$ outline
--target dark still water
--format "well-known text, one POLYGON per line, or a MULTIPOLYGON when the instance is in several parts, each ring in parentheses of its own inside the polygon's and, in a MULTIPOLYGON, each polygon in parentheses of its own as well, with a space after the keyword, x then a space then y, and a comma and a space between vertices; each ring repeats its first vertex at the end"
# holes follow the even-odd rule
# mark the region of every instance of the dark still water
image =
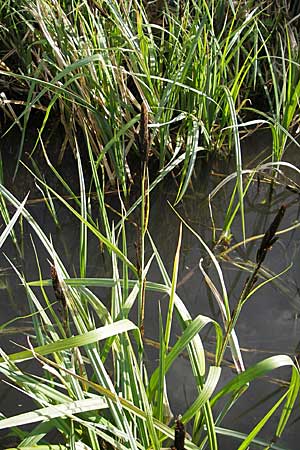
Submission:
MULTIPOLYGON (((235 307, 254 262, 261 240, 255 237, 266 232, 282 203, 288 206, 280 227, 280 231, 295 226, 291 231, 282 234, 267 255, 262 268, 262 281, 288 269, 284 274, 257 291, 244 307, 235 329, 238 337, 246 367, 275 354, 287 354, 294 358, 300 353, 300 326, 298 316, 300 311, 299 250, 300 244, 299 211, 299 195, 296 189, 290 189, 291 182, 300 183, 300 176, 288 169, 282 169, 284 174, 278 175, 271 192, 269 178, 261 176, 250 187, 245 198, 245 214, 246 238, 251 238, 244 247, 240 215, 236 217, 231 228, 231 238, 226 245, 215 246, 214 251, 221 263, 232 309, 235 307)), ((3 253, 9 257, 29 281, 39 278, 31 237, 38 250, 39 261, 44 279, 50 277, 49 257, 30 227, 24 221, 22 245, 24 258, 20 258, 13 244, 9 238, 1 250, 0 295, 1 325, 14 318, 28 315, 27 299, 23 288, 3 253)), ((215 271, 200 243, 188 230, 184 228, 177 291, 193 318, 199 314, 213 317, 221 323, 218 307, 199 270, 199 259, 203 258, 205 268, 213 280, 218 283, 215 271)), ((182 216, 212 249, 213 228, 207 200, 209 192, 233 170, 234 164, 227 161, 204 163, 200 161, 196 169, 192 188, 187 192, 184 202, 176 208, 182 216)), ((290 370, 278 370, 268 376, 254 382, 222 422, 221 426, 248 434, 282 394, 282 384, 290 375, 290 370)), ((32 191, 28 208, 47 235, 51 235, 57 251, 71 276, 79 276, 79 228, 77 220, 60 205, 56 203, 56 209, 62 228, 57 229, 44 203, 35 201, 40 196, 29 179, 32 191)), ((175 200, 176 188, 172 179, 152 191, 149 229, 171 278, 174 257, 178 238, 179 220, 167 203, 175 200)), ((174 416, 183 412, 196 399, 197 393, 188 359, 183 354, 172 367, 167 378, 169 398, 174 416)), ((26 345, 26 337, 33 333, 30 318, 23 318, 0 330, 1 348, 8 353, 19 351, 14 342, 26 345)), ((0 412, 8 416, 29 410, 31 403, 26 396, 2 382, 0 386, 0 412)), ((165 313, 168 298, 150 293, 146 297, 145 330, 146 339, 158 340, 158 303, 165 313)), ((87 277, 101 277, 110 275, 109 258, 99 251, 99 242, 91 237, 89 244, 89 264, 87 277)), ((234 185, 234 179, 221 189, 212 201, 212 210, 216 235, 219 236, 225 219, 226 210, 234 185)), ((295 450, 299 449, 300 429, 299 424, 300 412, 291 417, 285 435, 277 444, 285 448, 295 450)), ((250 141, 244 145, 244 168, 255 167, 258 155, 267 147, 268 141, 264 136, 258 142, 250 141)), ((207 326, 201 334, 207 352, 207 365, 211 362, 215 347, 215 332, 207 326)), ((270 441, 273 437, 280 414, 281 408, 268 423, 258 437, 270 441)), ((231 354, 227 351, 219 387, 234 376, 231 354)), ((158 351, 153 342, 146 347, 148 367, 151 371, 157 366, 158 351)), ((232 450, 239 447, 240 442, 219 434, 219 449, 232 450)), ((19 200, 23 199, 29 188, 23 176, 20 186, 11 186, 19 200)), ((134 255, 135 229, 128 226, 129 251, 134 255)), ((147 279, 155 281, 161 281, 158 267, 154 263, 147 279)), ((172 345, 180 333, 180 328, 175 326, 172 330, 172 345)), ((99 290, 102 302, 109 302, 109 292, 99 290)), ((292 151, 288 157, 296 165, 300 160, 292 151)), ((36 370, 29 361, 21 366, 26 370, 36 370)), ((150 246, 146 248, 146 260, 152 254, 150 246)), ((117 197, 112 196, 106 202, 117 203, 117 197)), ((262 448, 251 444, 251 449, 262 448)))

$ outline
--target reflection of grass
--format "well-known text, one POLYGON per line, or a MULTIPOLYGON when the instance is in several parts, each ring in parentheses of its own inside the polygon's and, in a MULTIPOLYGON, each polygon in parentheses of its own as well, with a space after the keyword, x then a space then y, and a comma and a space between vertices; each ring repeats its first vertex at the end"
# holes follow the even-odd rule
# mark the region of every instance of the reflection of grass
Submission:
MULTIPOLYGON (((20 439, 19 448, 47 445, 49 430, 59 430, 61 446, 85 444, 88 448, 101 450, 106 444, 117 448, 146 449, 163 447, 165 439, 174 438, 174 430, 170 425, 172 414, 168 399, 170 394, 168 380, 174 363, 183 354, 189 360, 193 382, 198 392, 190 406, 182 406, 182 423, 192 425, 191 439, 186 439, 185 447, 190 450, 210 446, 213 450, 218 448, 218 437, 224 434, 240 441, 240 449, 247 449, 251 442, 266 448, 269 443, 258 438, 260 431, 277 410, 281 410, 274 436, 273 448, 284 448, 275 444, 284 431, 299 390, 299 372, 289 355, 274 355, 245 368, 242 354, 235 328, 245 303, 255 291, 255 280, 248 281, 247 297, 242 292, 239 311, 233 310, 220 263, 212 251, 198 234, 182 220, 182 226, 187 227, 197 238, 206 252, 218 279, 213 280, 200 262, 201 269, 221 312, 221 322, 200 314, 192 318, 185 304, 177 293, 177 278, 181 246, 181 230, 179 235, 172 276, 168 274, 155 243, 155 237, 150 236, 146 221, 150 213, 146 167, 140 180, 143 199, 135 210, 138 245, 137 264, 127 246, 127 232, 126 219, 130 218, 123 203, 120 208, 121 219, 117 227, 107 222, 107 237, 99 231, 95 224, 94 211, 88 210, 84 187, 86 183, 79 162, 78 167, 82 195, 69 201, 54 190, 41 179, 37 181, 79 220, 81 231, 78 247, 80 274, 79 278, 71 278, 52 242, 22 204, 0 185, 1 192, 7 203, 17 208, 17 214, 8 226, 12 228, 13 222, 20 213, 29 224, 45 248, 55 268, 55 294, 49 273, 41 274, 38 280, 27 283, 25 275, 12 264, 27 294, 35 334, 28 339, 27 348, 10 355, 1 352, 0 372, 36 402, 38 409, 0 421, 0 428, 14 428, 20 439), (264 415, 248 435, 229 429, 222 428, 222 423, 227 414, 242 397, 248 386, 261 377, 270 376, 273 370, 285 366, 291 367, 292 373, 290 380, 280 384, 282 390, 272 406, 267 407, 262 399, 258 399, 259 408, 265 408, 264 415), (111 277, 103 278, 87 278, 89 259, 94 257, 95 248, 88 252, 90 232, 104 244, 104 250, 111 259, 111 277), (148 326, 145 305, 152 301, 151 291, 165 295, 164 314, 158 314, 157 335, 144 339, 144 326, 148 326), (148 373, 145 361, 146 345, 156 340, 159 359, 153 373, 148 373), (21 361, 30 360, 44 369, 43 379, 22 371, 21 361), (212 353, 205 352, 201 336, 206 327, 211 327, 215 335, 212 353), (219 388, 218 383, 228 363, 228 355, 224 356, 225 347, 232 352, 231 378, 219 388), (107 305, 92 290, 97 286, 104 287, 111 298, 107 305), (150 267, 154 262, 159 269, 161 281, 151 280, 150 267), (55 312, 52 303, 58 291, 65 303, 55 312), (20 428, 24 423, 31 424, 33 430, 20 436, 20 428), (175 339, 172 332, 177 321, 182 330, 175 339)), ((269 241, 263 238, 261 248, 266 252, 276 230, 273 222, 269 241)), ((257 262, 253 270, 257 272, 257 262)))

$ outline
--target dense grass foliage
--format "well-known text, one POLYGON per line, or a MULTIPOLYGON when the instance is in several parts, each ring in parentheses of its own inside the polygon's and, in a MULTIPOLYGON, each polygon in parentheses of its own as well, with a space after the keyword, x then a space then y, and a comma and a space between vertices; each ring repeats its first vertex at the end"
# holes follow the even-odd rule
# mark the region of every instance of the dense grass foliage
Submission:
MULTIPOLYGON (((147 105, 151 129, 151 156, 158 158, 160 169, 178 153, 185 154, 179 191, 182 196, 190 178, 197 154, 215 150, 225 155, 235 149, 234 138, 235 127, 244 132, 261 125, 270 127, 273 134, 273 160, 280 159, 286 146, 289 132, 294 131, 298 119, 299 75, 299 56, 297 20, 292 20, 286 1, 277 10, 273 2, 231 1, 158 1, 154 2, 103 0, 84 1, 8 0, 3 2, 0 10, 2 63, 1 74, 8 104, 3 109, 25 133, 30 114, 38 107, 44 116, 44 123, 40 130, 42 136, 50 114, 54 111, 65 128, 65 138, 59 157, 61 161, 67 146, 75 149, 74 135, 81 129, 111 183, 117 179, 125 191, 128 181, 132 180, 130 155, 138 154, 137 138, 141 104, 147 105), (18 102, 26 101, 21 113, 14 113, 14 102, 18 102), (249 121, 248 109, 253 112, 249 121)), ((21 143, 19 158, 23 155, 21 143)))
MULTIPOLYGON (((297 360, 287 355, 275 355, 246 366, 236 330, 246 302, 254 300, 255 292, 282 275, 265 273, 265 258, 278 236, 298 228, 298 221, 281 230, 281 222, 288 205, 282 205, 259 236, 250 236, 245 221, 245 198, 255 179, 271 183, 269 202, 276 185, 282 184, 299 194, 299 186, 294 180, 300 173, 294 165, 280 161, 289 142, 296 142, 300 89, 298 31, 287 1, 277 10, 273 2, 235 1, 167 1, 151 2, 132 0, 5 0, 0 7, 2 110, 22 132, 15 170, 17 178, 21 162, 38 187, 55 223, 59 225, 58 204, 79 224, 78 257, 78 278, 73 276, 47 230, 31 214, 27 196, 20 201, 5 187, 3 167, 6 159, 0 159, 0 206, 4 225, 0 239, 0 247, 11 237, 19 254, 24 257, 20 240, 13 227, 19 222, 31 227, 38 279, 27 273, 22 258, 19 263, 5 255, 26 293, 34 332, 28 337, 26 347, 10 355, 0 349, 0 374, 35 402, 37 409, 7 418, 1 414, 0 430, 9 430, 18 440, 17 449, 55 449, 98 450, 107 449, 158 450, 174 441, 174 419, 169 402, 169 374, 182 353, 187 359, 197 393, 192 403, 182 410, 181 423, 189 428, 191 436, 184 442, 187 450, 219 449, 219 436, 230 436, 234 448, 245 450, 254 445, 259 448, 283 450, 280 441, 299 396, 300 380, 297 360), (235 172, 222 180, 207 197, 214 242, 207 243, 175 207, 183 199, 192 178, 197 156, 207 156, 210 151, 226 157, 233 152, 235 160, 235 172), (178 277, 183 233, 192 233, 205 255, 205 261, 199 256, 199 269, 219 312, 210 318, 200 312, 194 318, 178 292, 178 277), (178 240, 174 244, 173 265, 168 271, 148 225, 151 214, 150 194, 169 173, 177 174, 178 188, 173 210, 178 217, 178 240), (291 370, 274 401, 274 397, 248 434, 223 425, 231 410, 257 380, 282 366, 291 370), (241 292, 233 299, 228 289, 223 272, 223 261, 231 250, 259 240, 258 250, 246 267, 238 259, 235 266, 248 271, 241 292), (255 160, 256 167, 244 170, 241 137, 261 125, 271 130, 273 148, 265 161, 255 160), (150 372, 146 359, 146 305, 153 300, 153 292, 164 297, 164 305, 155 303, 158 319, 158 334, 151 337, 158 350, 157 366, 150 372), (55 118, 64 126, 64 140, 57 162, 43 135, 55 118), (88 269, 96 240, 108 261, 109 276, 90 278, 88 269), (38 140, 32 148, 30 168, 23 156, 24 141, 30 120, 37 115, 42 117, 38 140), (76 162, 79 192, 60 174, 66 151, 72 150, 76 162), (214 198, 228 186, 232 188, 229 204, 224 206, 224 222, 216 225, 214 217, 214 198), (111 221, 104 190, 107 181, 117 188, 116 220, 111 221), (230 247, 231 227, 237 216, 241 217, 242 241, 230 247), (205 352, 203 336, 207 329, 213 330, 214 350, 210 356, 205 352), (259 433, 274 416, 278 418, 272 436, 263 440, 259 433), (37 240, 46 252, 52 271, 44 272, 37 240), (224 382, 225 354, 233 360, 229 379, 224 382), (52 176, 47 179, 39 169, 43 157, 52 176), (28 372, 21 363, 32 359, 38 372, 28 372), (133 203, 128 187, 135 180, 137 198, 133 203), (96 292, 99 287, 105 289, 107 302, 96 292), (153 265, 159 273, 159 279, 151 277, 153 265), (85 175, 84 161, 88 161, 89 176, 85 175), (53 178, 58 181, 60 189, 54 188, 53 178), (181 331, 174 336, 175 327, 181 331)), ((8 329, 15 322, 0 323, 0 330, 8 329)))

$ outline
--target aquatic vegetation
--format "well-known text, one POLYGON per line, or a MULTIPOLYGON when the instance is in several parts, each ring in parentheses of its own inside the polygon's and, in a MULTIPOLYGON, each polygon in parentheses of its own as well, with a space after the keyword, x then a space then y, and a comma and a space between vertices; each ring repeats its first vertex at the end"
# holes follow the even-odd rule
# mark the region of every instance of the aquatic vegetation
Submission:
POLYGON ((0 429, 10 429, 19 439, 18 448, 43 448, 46 444, 54 448, 80 448, 101 449, 108 445, 117 448, 162 448, 175 438, 170 405, 169 375, 174 364, 184 351, 188 360, 198 394, 192 403, 185 407, 182 401, 181 423, 190 428, 191 438, 185 440, 185 449, 206 448, 217 449, 220 435, 230 436, 240 449, 247 449, 251 442, 260 447, 284 448, 277 442, 284 432, 299 392, 300 382, 298 367, 289 355, 273 355, 246 368, 240 347, 236 327, 244 305, 266 281, 256 286, 257 278, 269 247, 273 244, 284 210, 284 206, 273 220, 263 236, 257 252, 257 260, 234 309, 226 284, 220 260, 202 238, 184 219, 179 217, 179 236, 171 275, 167 271, 153 237, 149 231, 147 218, 150 213, 146 170, 141 178, 141 191, 144 198, 134 211, 137 234, 137 255, 128 247, 128 212, 123 204, 120 209, 120 222, 110 226, 108 240, 95 225, 92 211, 88 210, 85 195, 85 181, 78 156, 78 171, 81 189, 80 200, 67 200, 42 179, 36 179, 38 184, 75 216, 81 228, 78 251, 80 278, 71 277, 52 241, 26 208, 26 199, 21 203, 1 184, 0 191, 5 200, 17 210, 0 239, 1 246, 20 214, 34 232, 34 247, 38 238, 46 250, 50 263, 48 273, 41 271, 38 251, 36 261, 40 276, 38 280, 31 280, 11 262, 11 264, 26 292, 35 334, 28 339, 26 348, 10 355, 1 351, 0 372, 14 385, 33 400, 38 408, 0 421, 0 429), (176 290, 181 248, 181 236, 187 229, 195 236, 211 262, 210 270, 201 258, 199 267, 220 311, 219 319, 200 314, 193 318, 176 290), (276 369, 288 366, 291 370, 290 378, 285 382, 279 395, 247 435, 222 425, 225 418, 252 385, 260 378, 276 369), (146 356, 147 348, 145 304, 153 303, 153 292, 165 295, 164 303, 165 315, 159 310, 164 305, 155 304, 159 318, 158 336, 150 336, 158 348, 158 361, 155 369, 149 371, 146 356), (86 277, 89 259, 87 250, 91 235, 101 240, 110 259, 110 277, 86 277), (259 434, 269 420, 280 411, 277 426, 269 440, 259 438, 259 434), (204 331, 211 326, 215 336, 214 352, 211 360, 205 350, 204 331), (221 382, 226 365, 225 351, 229 350, 233 360, 232 372, 229 380, 221 382), (21 362, 30 360, 43 371, 40 376, 23 370, 21 362), (104 302, 93 290, 100 287, 109 293, 109 302, 104 302), (58 433, 59 445, 49 443, 48 434, 53 429, 58 433), (152 279, 151 268, 155 263, 159 269, 160 280, 152 279), (171 330, 178 324, 181 331, 174 340, 171 330), (21 426, 31 424, 31 431, 23 432, 21 426), (217 277, 212 277, 212 268, 217 277))
MULTIPOLYGON (((28 304, 26 316, 32 323, 25 346, 14 353, 0 351, 0 374, 36 404, 24 413, 0 418, 0 430, 7 430, 18 439, 17 449, 156 449, 173 446, 174 434, 176 448, 217 450, 224 435, 240 450, 246 450, 252 444, 259 448, 285 449, 280 440, 293 414, 300 387, 298 360, 287 354, 272 355, 247 364, 239 342, 238 325, 246 306, 265 285, 275 283, 284 291, 281 277, 290 266, 275 274, 264 264, 277 237, 299 227, 298 221, 281 230, 281 221, 289 205, 281 201, 257 235, 252 235, 246 222, 247 195, 255 184, 268 182, 270 205, 275 187, 282 184, 298 195, 299 185, 283 173, 287 169, 299 175, 299 169, 281 159, 289 142, 297 146, 299 111, 299 48, 295 46, 297 31, 286 6, 280 20, 268 2, 180 1, 149 3, 142 1, 92 0, 6 0, 0 7, 2 54, 0 73, 4 93, 2 110, 22 134, 13 176, 18 179, 20 165, 32 177, 56 226, 60 226, 60 208, 78 224, 77 260, 74 269, 65 262, 65 254, 48 230, 31 212, 27 196, 21 201, 6 188, 3 172, 4 158, 0 160, 0 207, 4 225, 0 239, 0 248, 10 236, 21 258, 19 264, 7 253, 6 258, 26 293, 28 304), (205 240, 179 208, 191 183, 199 155, 206 159, 211 154, 227 157, 233 153, 235 172, 223 179, 209 194, 207 208, 211 217, 212 243, 205 240), (211 314, 204 315, 202 309, 193 315, 178 287, 183 236, 190 232, 200 249, 197 268, 215 305, 211 314), (177 216, 178 238, 169 249, 173 263, 168 267, 150 227, 152 198, 158 185, 172 172, 178 186, 173 205, 164 204, 177 216), (252 429, 242 433, 226 420, 238 404, 260 379, 281 368, 290 370, 284 380, 270 380, 280 387, 274 397, 258 399, 264 408, 252 429), (189 404, 182 398, 179 421, 172 410, 171 374, 182 355, 186 361, 196 393, 189 404), (255 127, 270 128, 273 150, 244 169, 241 138, 255 127), (34 252, 37 280, 26 269, 26 255, 14 226, 20 219, 31 229, 30 241, 34 252), (45 137, 50 124, 64 127, 64 139, 56 162, 45 137), (72 149, 77 168, 78 190, 60 173, 67 149, 72 149), (25 137, 32 117, 41 117, 39 133, 28 160, 23 158, 25 137), (245 277, 241 290, 233 295, 224 272, 225 263, 238 269, 239 276, 245 277), (229 193, 221 221, 215 223, 215 198, 227 189, 229 193), (101 251, 107 274, 89 277, 89 266, 101 251), (257 250, 243 259, 233 256, 235 251, 259 241, 257 250), (149 337, 147 333, 149 304, 155 311, 156 332, 149 337), (107 205, 106 182, 117 189, 115 205, 107 205), (232 242, 232 224, 240 218, 241 242, 232 242), (275 426, 267 438, 260 434, 271 420, 275 426), (150 364, 146 354, 150 345, 157 355, 150 364), (43 158, 51 175, 45 176, 40 163, 43 158), (183 425, 190 434, 183 443, 183 425), (32 369, 22 365, 26 361, 32 361, 32 369), (213 341, 208 350, 207 335, 213 341), (132 183, 137 191, 131 196, 132 183)), ((21 316, 0 324, 0 332, 13 330, 21 316)), ((171 232, 161 223, 166 236, 171 232)))
MULTIPOLYGON (((3 60, 1 75, 3 81, 10 80, 8 98, 3 104, 4 110, 22 130, 23 135, 19 151, 18 163, 23 153, 24 138, 30 117, 37 108, 43 116, 40 139, 51 117, 56 117, 66 130, 58 161, 62 161, 65 151, 68 146, 76 153, 75 137, 81 129, 86 143, 79 145, 82 153, 88 141, 98 166, 102 166, 110 183, 119 182, 125 192, 133 177, 134 166, 133 161, 138 154, 137 136, 139 132, 141 103, 145 103, 149 116, 151 159, 158 158, 160 170, 178 154, 184 154, 177 201, 181 199, 189 183, 197 155, 213 151, 228 155, 235 146, 234 141, 235 130, 251 130, 254 126, 269 125, 273 134, 273 159, 279 161, 298 119, 299 82, 298 77, 299 53, 295 23, 289 19, 286 4, 284 14, 274 14, 273 7, 262 2, 187 1, 183 2, 97 1, 70 1, 24 0, 4 2, 0 14, 3 60), (249 122, 246 115, 251 103, 255 118, 249 122), (20 94, 24 105, 20 112, 14 112, 14 103, 20 105, 20 94)), ((239 187, 240 200, 243 193, 239 187)))

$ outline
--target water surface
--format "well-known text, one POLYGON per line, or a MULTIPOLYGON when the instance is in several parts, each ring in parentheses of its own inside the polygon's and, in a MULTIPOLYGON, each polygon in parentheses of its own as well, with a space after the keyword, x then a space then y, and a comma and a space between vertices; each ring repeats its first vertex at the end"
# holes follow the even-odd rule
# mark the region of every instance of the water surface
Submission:
MULTIPOLYGON (((246 367, 274 354, 288 354, 294 357, 299 351, 300 329, 298 317, 300 309, 299 260, 300 230, 296 228, 291 232, 282 234, 267 256, 262 268, 269 274, 277 274, 291 265, 285 274, 256 292, 244 307, 236 328, 246 367)), ((229 173, 233 171, 234 161, 200 161, 196 168, 192 186, 187 193, 184 202, 176 208, 182 216, 217 254, 222 265, 232 310, 241 294, 248 274, 247 270, 254 262, 261 240, 255 239, 246 246, 242 245, 222 256, 225 246, 214 247, 212 241, 213 234, 207 199, 208 193, 229 173)), ((199 270, 199 260, 204 257, 204 266, 214 281, 218 283, 216 274, 201 244, 188 230, 184 229, 181 251, 178 293, 193 317, 201 314, 210 316, 221 322, 217 305, 199 270)), ((289 180, 283 176, 279 176, 270 195, 270 184, 262 180, 251 185, 245 200, 246 237, 255 236, 265 232, 282 204, 289 205, 280 228, 284 229, 299 221, 299 194, 288 189, 289 180)), ((9 183, 11 172, 7 176, 8 184, 21 201, 30 186, 32 191, 28 208, 46 233, 52 237, 56 250, 61 257, 71 276, 79 276, 79 227, 77 221, 60 204, 55 204, 62 228, 57 229, 44 203, 34 201, 41 196, 35 189, 31 177, 20 177, 21 185, 9 183)), ((222 425, 248 434, 282 393, 280 382, 289 376, 289 370, 277 370, 268 377, 255 381, 223 421, 222 425)), ((178 238, 179 220, 167 203, 175 201, 176 187, 173 179, 169 179, 152 192, 149 230, 171 277, 174 256, 178 238)), ((6 258, 1 253, 0 293, 1 323, 28 314, 27 299, 17 277, 6 258)), ((44 278, 49 278, 50 270, 47 254, 28 224, 24 223, 23 242, 23 258, 20 258, 12 242, 8 240, 2 250, 26 276, 27 280, 38 279, 38 273, 31 238, 36 246, 44 278)), ((197 394, 188 360, 183 355, 172 367, 168 376, 168 389, 172 410, 175 416, 181 413, 194 401, 197 394)), ((1 331, 1 346, 8 354, 17 351, 16 342, 26 345, 26 337, 33 332, 30 319, 24 318, 1 331)), ((0 411, 8 416, 29 410, 28 398, 6 384, 0 383, 0 411)), ((147 339, 158 340, 158 308, 160 303, 164 314, 167 307, 167 297, 149 293, 146 299, 145 332, 147 339)), ((99 242, 92 238, 89 245, 89 264, 87 276, 94 277, 110 275, 109 259, 99 251, 99 242)), ((213 200, 212 209, 217 236, 223 225, 226 210, 234 184, 233 180, 225 186, 213 200)), ((268 146, 268 137, 263 135, 256 141, 252 138, 243 144, 244 167, 254 167, 257 163, 257 158, 268 146)), ((299 412, 292 417, 280 444, 292 450, 297 450, 300 433, 298 424, 299 412)), ((234 222, 231 230, 232 236, 227 249, 243 240, 241 222, 239 215, 234 222)), ((220 386, 233 377, 233 367, 230 353, 226 352, 224 366, 220 386)), ((270 440, 274 434, 280 412, 276 412, 259 437, 270 440)), ((207 352, 214 352, 215 337, 212 329, 208 328, 201 333, 207 352)), ((149 371, 157 366, 158 350, 152 345, 148 345, 146 351, 149 371)), ((239 442, 220 435, 219 440, 221 450, 231 450, 239 447, 239 442)), ((129 256, 134 260, 136 233, 135 228, 128 225, 129 256)), ((153 264, 148 279, 161 282, 158 266, 153 264)), ((172 344, 180 333, 180 326, 174 326, 172 332, 172 344)), ((102 301, 109 303, 109 293, 98 289, 102 301)), ((284 172, 297 183, 299 179, 292 171, 284 172)), ((288 159, 297 164, 299 159, 292 151, 288 159)), ((146 250, 146 258, 150 257, 152 251, 149 244, 146 250)), ((31 370, 33 364, 29 362, 22 366, 31 370)), ((117 205, 117 197, 111 197, 111 202, 117 205)), ((51 174, 45 168, 45 178, 51 174)), ((209 353, 207 363, 212 363, 209 353)))

